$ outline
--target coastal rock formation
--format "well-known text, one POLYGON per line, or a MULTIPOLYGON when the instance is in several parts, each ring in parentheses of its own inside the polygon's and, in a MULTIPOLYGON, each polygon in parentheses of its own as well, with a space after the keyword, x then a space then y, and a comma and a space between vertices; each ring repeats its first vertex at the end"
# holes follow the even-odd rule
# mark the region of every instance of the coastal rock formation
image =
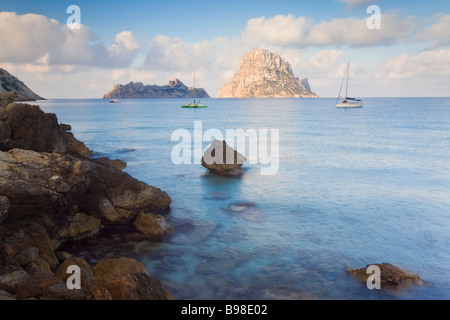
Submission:
MULTIPOLYGON (((121 170, 127 165, 119 160, 89 158, 91 151, 67 131, 71 129, 69 125, 59 125, 55 115, 43 113, 38 106, 11 103, 12 95, 0 94, 0 182, 0 296, 9 299, 68 299, 72 300, 93 299, 93 293, 89 290, 81 292, 68 290, 66 284, 57 274, 62 262, 58 257, 73 258, 66 254, 56 254, 56 250, 65 242, 81 240, 99 235, 103 227, 116 228, 131 222, 141 213, 157 217, 154 222, 159 223, 159 213, 171 207, 171 198, 165 192, 136 179, 121 170)), ((138 297, 143 299, 164 298, 161 284, 140 269, 139 275, 127 274, 112 284, 106 283, 96 288, 101 290, 101 295, 121 299, 138 297)))
POLYGON ((28 150, 14 149, 7 152, 0 152, 0 193, 10 200, 9 219, 25 218, 31 215, 36 219, 40 216, 40 220, 51 232, 55 231, 61 238, 76 237, 86 232, 91 233, 96 233, 82 226, 83 220, 87 220, 90 226, 97 226, 95 220, 83 218, 82 212, 101 220, 102 224, 121 224, 129 222, 141 212, 158 212, 169 207, 171 203, 170 197, 164 192, 157 188, 148 185, 115 168, 96 163, 97 162, 66 155, 34 152, 28 150), (79 234, 74 233, 78 229, 79 234), (68 227, 68 231, 63 230, 68 227))
MULTIPOLYGON (((179 79, 175 78, 163 86, 153 85, 145 85, 140 82, 134 83, 134 82, 124 85, 119 84, 114 86, 113 89, 104 95, 103 99, 135 99, 158 98, 194 98, 194 88, 190 87, 190 88, 183 84, 179 79)), ((211 98, 203 88, 195 88, 195 96, 198 98, 211 98)))
POLYGON ((317 95, 311 91, 307 79, 303 79, 301 83, 294 75, 290 64, 279 56, 264 49, 258 49, 247 53, 242 57, 239 68, 234 77, 219 90, 216 98, 287 98, 310 97, 317 97, 317 95))
POLYGON ((12 92, 16 94, 16 101, 26 101, 45 100, 27 87, 24 83, 4 69, 0 68, 0 93, 5 93, 12 92))
POLYGON ((53 153, 68 154, 80 157, 88 157, 93 153, 82 142, 74 138, 73 134, 66 131, 71 127, 66 125, 59 125, 55 114, 45 113, 37 106, 26 104, 11 103, 13 96, 9 95, 1 95, 3 103, 0 107, 0 151, 6 151, 16 148, 36 151, 53 153))
MULTIPOLYGON (((403 270, 398 267, 388 263, 383 263, 381 264, 373 264, 380 268, 381 276, 381 289, 384 289, 393 291, 405 289, 413 285, 422 285, 426 283, 417 274, 407 271, 403 270)), ((371 265, 367 265, 365 268, 357 269, 349 269, 346 271, 362 283, 366 283, 370 275, 367 272, 367 268, 371 265)))
POLYGON ((305 88, 307 90, 311 92, 312 92, 311 88, 309 84, 309 82, 307 78, 303 78, 300 82, 305 88))
POLYGON ((243 172, 242 167, 246 160, 244 156, 232 148, 224 141, 214 140, 210 146, 205 152, 202 158, 202 166, 208 169, 212 172, 223 176, 234 177, 240 176, 243 172))

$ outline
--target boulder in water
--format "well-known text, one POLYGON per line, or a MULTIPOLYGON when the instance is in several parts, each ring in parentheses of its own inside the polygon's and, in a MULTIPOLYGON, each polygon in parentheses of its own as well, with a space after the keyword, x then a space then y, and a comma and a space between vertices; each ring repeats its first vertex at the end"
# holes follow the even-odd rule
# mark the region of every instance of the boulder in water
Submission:
POLYGON ((242 167, 246 160, 244 156, 232 148, 224 141, 214 140, 210 146, 205 152, 202 159, 202 166, 208 169, 212 172, 223 176, 232 177, 236 177, 242 175, 243 172, 242 167))

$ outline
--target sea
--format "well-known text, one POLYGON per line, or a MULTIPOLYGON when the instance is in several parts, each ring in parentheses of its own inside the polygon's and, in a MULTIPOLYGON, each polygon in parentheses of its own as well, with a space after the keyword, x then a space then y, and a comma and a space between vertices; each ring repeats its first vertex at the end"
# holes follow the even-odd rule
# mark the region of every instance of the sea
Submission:
MULTIPOLYGON (((73 134, 95 152, 93 157, 107 157, 127 162, 126 172, 138 179, 167 192, 174 201, 165 216, 175 230, 161 240, 129 240, 91 239, 71 249, 92 263, 106 257, 129 256, 143 263, 151 275, 158 278, 176 299, 215 300, 450 300, 450 98, 366 98, 364 107, 359 109, 337 109, 334 99, 203 99, 206 109, 183 109, 184 99, 123 100, 119 104, 100 99, 51 100, 37 102, 45 112, 55 113, 61 123, 71 124, 73 134), (256 132, 259 150, 265 150, 271 162, 259 160, 244 164, 241 178, 229 178, 212 174, 200 164, 201 153, 208 147, 213 136, 240 129, 244 132, 256 132), (426 284, 396 291, 371 289, 347 273, 347 269, 360 268, 379 263, 389 263, 418 274, 426 284), (272 167, 269 175, 262 169, 272 167)), ((249 138, 244 153, 249 152, 256 141, 249 138)))

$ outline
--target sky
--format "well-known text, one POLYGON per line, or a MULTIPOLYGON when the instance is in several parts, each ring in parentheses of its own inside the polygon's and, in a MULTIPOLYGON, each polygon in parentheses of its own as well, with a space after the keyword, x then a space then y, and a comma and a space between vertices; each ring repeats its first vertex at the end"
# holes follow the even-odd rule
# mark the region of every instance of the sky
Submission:
POLYGON ((196 86, 205 88, 213 98, 221 87, 232 78, 243 54, 254 49, 263 48, 279 55, 291 64, 295 76, 301 78, 307 77, 313 91, 323 97, 337 97, 347 61, 351 63, 350 94, 359 97, 405 97, 450 96, 450 1, 446 0, 327 0, 305 1, 301 0, 191 1, 148 1, 26 0, 0 0, 0 66, 19 78, 38 94, 48 99, 100 98, 116 84, 125 84, 131 81, 161 85, 176 77, 189 86, 193 85, 194 69, 196 74, 196 86), (67 10, 72 4, 79 7, 79 20, 74 20, 76 12, 67 10), (379 9, 380 17, 375 17, 376 11, 368 10, 373 4, 379 9))

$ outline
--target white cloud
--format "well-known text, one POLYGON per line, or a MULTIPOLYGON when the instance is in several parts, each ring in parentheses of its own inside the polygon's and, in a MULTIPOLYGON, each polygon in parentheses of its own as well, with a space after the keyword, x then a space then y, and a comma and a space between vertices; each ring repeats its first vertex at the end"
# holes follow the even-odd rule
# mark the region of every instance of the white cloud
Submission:
POLYGON ((450 45, 450 14, 441 13, 434 16, 434 20, 438 21, 430 27, 422 31, 417 34, 417 39, 423 41, 433 41, 429 49, 433 49, 445 46, 450 45))
POLYGON ((301 48, 311 46, 342 46, 349 45, 355 47, 359 47, 381 45, 387 45, 404 41, 410 40, 410 33, 414 26, 412 18, 402 18, 394 14, 383 14, 381 18, 382 20, 382 26, 381 30, 369 30, 367 27, 367 19, 349 18, 345 18, 335 19, 314 24, 313 21, 303 17, 297 17, 290 15, 280 15, 270 18, 263 17, 250 20, 242 36, 243 40, 254 45, 259 46, 263 44, 286 46, 293 46, 301 48))
POLYGON ((0 62, 45 64, 52 65, 82 65, 102 67, 106 68, 129 65, 133 59, 140 46, 132 33, 128 31, 123 32, 117 35, 114 44, 108 47, 100 43, 99 39, 88 27, 81 25, 79 29, 70 30, 67 26, 41 15, 34 14, 18 15, 12 12, 0 12, 0 42, 2 46, 0 53, 0 62))
POLYGON ((241 46, 241 42, 226 39, 220 37, 211 41, 204 41, 191 43, 179 38, 172 38, 161 35, 156 37, 149 42, 149 50, 146 58, 140 70, 135 71, 133 74, 141 79, 149 81, 155 78, 156 74, 160 75, 159 81, 165 81, 177 77, 188 85, 193 85, 193 72, 195 70, 198 81, 197 85, 206 89, 211 96, 215 96, 221 85, 228 81, 237 69, 238 64, 242 55, 247 49, 241 46))
POLYGON ((432 80, 445 81, 445 85, 448 85, 447 81, 450 76, 450 49, 444 49, 440 50, 429 50, 416 55, 412 55, 408 53, 403 54, 387 61, 381 66, 382 72, 379 77, 388 80, 395 80, 414 79, 415 81, 428 82, 431 78, 432 80))

